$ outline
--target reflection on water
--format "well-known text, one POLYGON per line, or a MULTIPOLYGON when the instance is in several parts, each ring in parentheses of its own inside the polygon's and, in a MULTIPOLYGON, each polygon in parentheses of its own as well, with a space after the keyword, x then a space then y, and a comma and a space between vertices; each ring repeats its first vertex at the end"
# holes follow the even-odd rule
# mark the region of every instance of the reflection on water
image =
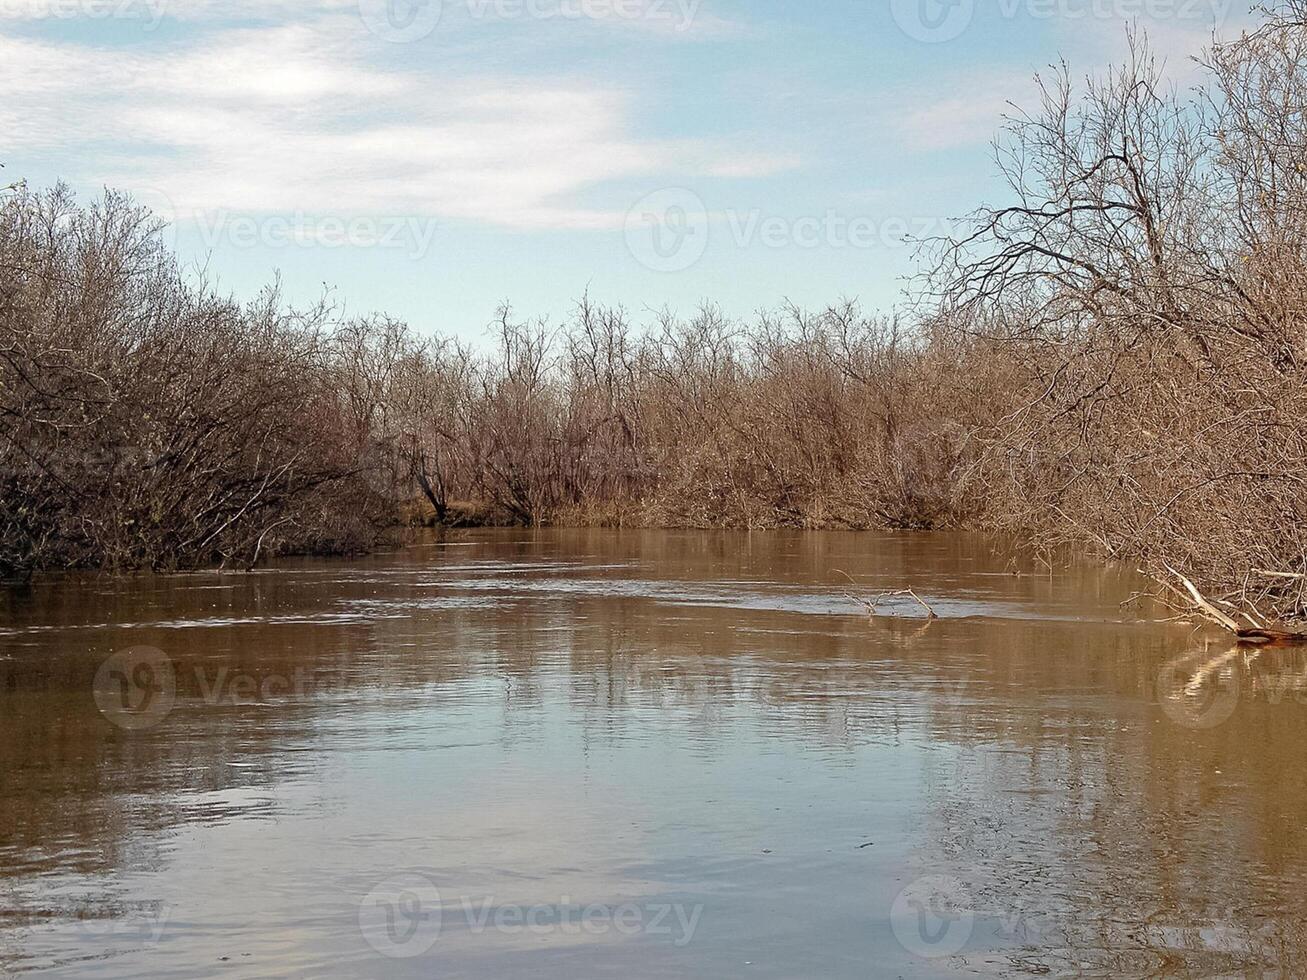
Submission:
POLYGON ((1244 651, 1118 605, 1138 584, 1102 568, 1020 576, 980 541, 961 537, 816 533, 489 531, 455 534, 354 563, 294 562, 252 573, 52 581, 0 594, 0 971, 106 976, 929 976, 1042 973, 1115 976, 1307 972, 1307 924, 1301 912, 1307 865, 1307 661, 1299 650, 1244 651), (912 599, 887 600, 873 621, 849 597, 841 569, 871 592, 915 588, 942 617, 928 623, 912 599))

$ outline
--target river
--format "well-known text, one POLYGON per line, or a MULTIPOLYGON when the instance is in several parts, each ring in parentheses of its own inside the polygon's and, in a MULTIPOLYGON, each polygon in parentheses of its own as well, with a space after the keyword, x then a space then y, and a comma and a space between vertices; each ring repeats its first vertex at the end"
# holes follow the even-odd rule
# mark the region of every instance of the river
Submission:
POLYGON ((250 573, 57 577, 0 592, 0 972, 93 977, 722 977, 1307 975, 1307 662, 1298 651, 1245 652, 1128 597, 1144 585, 1124 571, 1090 565, 1050 570, 1011 560, 984 539, 946 534, 549 530, 455 531, 360 560, 286 560, 250 573), (886 597, 873 618, 853 597, 912 588, 939 614, 933 621, 910 596, 886 597))

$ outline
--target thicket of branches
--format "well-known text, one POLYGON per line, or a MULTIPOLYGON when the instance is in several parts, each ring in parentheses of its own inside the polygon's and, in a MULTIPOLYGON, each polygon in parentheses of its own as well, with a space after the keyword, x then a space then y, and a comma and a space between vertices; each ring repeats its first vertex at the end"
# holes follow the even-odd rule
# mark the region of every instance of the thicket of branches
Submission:
POLYGON ((975 508, 962 473, 974 461, 962 418, 974 425, 976 406, 963 394, 972 379, 959 374, 970 340, 905 331, 894 321, 862 315, 853 304, 810 315, 794 308, 747 325, 729 323, 711 308, 685 320, 669 316, 637 329, 621 311, 581 301, 572 322, 556 332, 500 312, 493 350, 483 356, 450 342, 419 343, 393 323, 383 327, 400 350, 388 447, 396 488, 418 488, 438 518, 447 517, 454 501, 477 500, 500 518, 528 523, 560 521, 703 526, 926 527, 953 522, 975 508))
POLYGON ((151 216, 116 194, 82 208, 61 188, 38 196, 19 188, 0 203, 0 574, 23 574, 42 567, 187 567, 215 563, 253 563, 261 553, 292 549, 336 551, 369 545, 388 518, 388 505, 361 480, 373 420, 351 410, 350 359, 322 309, 303 314, 286 311, 273 289, 243 308, 181 278, 151 216))
POLYGON ((1302 618, 1307 568, 1307 83, 1307 3, 1295 0, 1269 13, 1261 29, 1210 51, 1204 62, 1208 83, 1195 97, 1165 90, 1143 43, 1126 65, 1076 94, 1064 68, 1046 83, 1036 111, 1010 123, 997 156, 1012 190, 1012 204, 979 212, 974 237, 944 245, 935 281, 950 323, 994 342, 1025 365, 1023 395, 1017 408, 976 438, 988 447, 983 479, 987 523, 1020 532, 1047 546, 1093 542, 1104 554, 1182 569, 1239 611, 1302 618))
POLYGON ((940 243, 922 292, 925 311, 910 322, 866 315, 850 303, 815 313, 790 308, 741 325, 711 310, 634 325, 622 311, 583 301, 559 330, 499 313, 490 350, 416 336, 401 323, 381 318, 336 321, 328 310, 289 312, 272 291, 244 308, 182 280, 140 213, 121 197, 78 208, 64 192, 10 194, 0 209, 0 569, 71 565, 188 566, 289 550, 365 547, 395 514, 423 511, 432 518, 754 527, 980 526, 1013 532, 1046 551, 1089 543, 1106 555, 1179 568, 1229 605, 1302 619, 1307 560, 1307 0, 1295 0, 1267 15, 1261 29, 1207 53, 1205 89, 1185 95, 1165 88, 1142 40, 1125 66, 1077 87, 1064 67, 1043 80, 1041 104, 1011 122, 996 146, 1011 202, 976 213, 971 238, 940 243))

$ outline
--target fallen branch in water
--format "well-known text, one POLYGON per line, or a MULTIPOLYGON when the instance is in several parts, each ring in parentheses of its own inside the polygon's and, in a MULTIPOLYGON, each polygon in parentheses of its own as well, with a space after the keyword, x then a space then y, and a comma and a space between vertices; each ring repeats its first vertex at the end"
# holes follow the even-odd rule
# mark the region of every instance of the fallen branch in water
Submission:
MULTIPOLYGON (((879 614, 878 607, 883 600, 889 597, 896 597, 909 596, 925 609, 928 620, 934 620, 939 618, 931 606, 910 588, 882 593, 870 599, 845 592, 845 596, 865 607, 869 615, 874 616, 879 614)), ((836 568, 835 571, 847 578, 853 586, 858 584, 847 572, 836 568)))
POLYGON ((1199 611, 1212 621, 1232 632, 1237 634, 1241 628, 1238 623, 1207 600, 1202 595, 1195 585, 1187 578, 1167 564, 1166 569, 1181 582, 1189 594, 1194 605, 1199 611))
MULTIPOLYGON (((1260 645, 1269 644, 1307 644, 1307 633, 1293 632, 1265 626, 1248 614, 1239 612, 1254 625, 1249 628, 1241 627, 1237 621, 1207 600, 1190 580, 1167 563, 1164 567, 1183 585, 1195 609, 1206 618, 1234 634, 1241 642, 1260 645)), ((1178 593, 1178 589, 1163 582, 1178 593)))
POLYGON ((896 596, 910 596, 926 610, 927 614, 927 618, 932 620, 939 618, 930 605, 911 589, 904 589, 881 594, 873 601, 873 605, 887 597, 896 596))

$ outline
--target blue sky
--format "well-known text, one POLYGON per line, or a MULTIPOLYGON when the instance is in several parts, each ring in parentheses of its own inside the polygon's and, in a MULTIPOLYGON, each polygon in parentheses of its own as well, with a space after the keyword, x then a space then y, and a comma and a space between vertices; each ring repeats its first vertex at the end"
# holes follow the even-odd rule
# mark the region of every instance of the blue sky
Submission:
POLYGON ((1034 74, 1062 56, 1080 76, 1121 57, 1131 22, 1147 30, 1177 85, 1196 81, 1188 55, 1249 20, 1243 0, 442 0, 0 0, 0 159, 9 175, 42 187, 62 178, 87 195, 107 186, 130 191, 164 214, 184 263, 235 295, 250 295, 278 274, 290 299, 308 303, 327 289, 351 312, 387 311, 426 331, 477 337, 502 300, 524 315, 563 319, 582 292, 640 313, 665 306, 683 313, 710 299, 735 317, 790 301, 818 307, 847 296, 886 310, 899 301, 914 258, 905 236, 939 234, 982 200, 1000 197, 988 144, 1010 102, 1031 104, 1034 74))

